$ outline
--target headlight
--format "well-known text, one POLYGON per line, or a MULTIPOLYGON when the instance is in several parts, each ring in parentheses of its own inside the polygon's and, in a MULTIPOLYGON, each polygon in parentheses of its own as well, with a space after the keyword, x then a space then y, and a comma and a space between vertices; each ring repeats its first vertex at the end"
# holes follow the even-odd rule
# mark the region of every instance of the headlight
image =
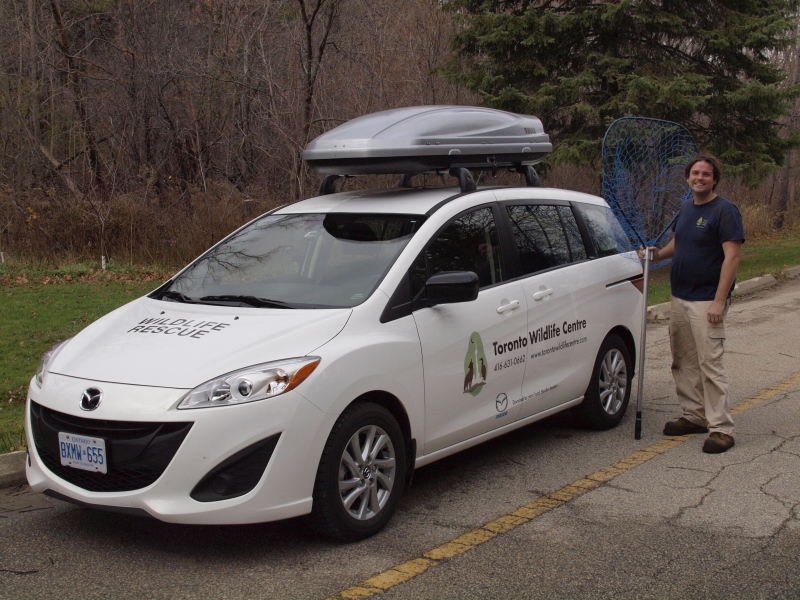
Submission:
POLYGON ((251 402, 277 396, 295 388, 310 375, 320 362, 320 357, 302 357, 260 364, 226 374, 202 384, 185 395, 178 405, 177 409, 189 409, 231 405, 251 402))
POLYGON ((52 361, 61 349, 71 338, 69 338, 53 345, 40 356, 35 377, 35 380, 37 387, 41 388, 43 384, 44 378, 52 361))

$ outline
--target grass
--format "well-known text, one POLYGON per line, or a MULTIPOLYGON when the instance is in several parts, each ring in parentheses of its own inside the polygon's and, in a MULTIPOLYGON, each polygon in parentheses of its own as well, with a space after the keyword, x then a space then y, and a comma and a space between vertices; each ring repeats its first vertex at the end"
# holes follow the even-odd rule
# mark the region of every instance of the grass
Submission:
MULTIPOLYGON (((35 372, 39 357, 50 345, 73 335, 101 316, 122 305, 149 292, 169 276, 169 271, 158 268, 111 267, 103 273, 91 265, 75 264, 59 269, 36 269, 6 265, 0 265, 0 453, 24 449, 23 417, 28 383, 35 372)), ((780 236, 745 243, 737 279, 742 281, 770 273, 777 276, 786 268, 800 265, 800 233, 788 233, 780 236)), ((665 266, 651 272, 648 302, 652 305, 667 301, 669 297, 669 267, 665 266)))
POLYGON ((35 372, 39 357, 53 343, 70 337, 104 314, 154 289, 161 279, 155 270, 97 272, 90 268, 85 269, 75 265, 63 270, 41 271, 4 266, 0 270, 0 453, 24 448, 23 416, 28 384, 35 372))

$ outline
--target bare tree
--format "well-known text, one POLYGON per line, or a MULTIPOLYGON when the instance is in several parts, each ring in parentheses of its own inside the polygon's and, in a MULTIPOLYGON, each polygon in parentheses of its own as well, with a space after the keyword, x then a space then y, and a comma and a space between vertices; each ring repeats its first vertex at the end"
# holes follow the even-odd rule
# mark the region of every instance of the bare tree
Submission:
POLYGON ((0 216, 8 219, 5 254, 23 249, 32 255, 54 257, 91 255, 124 256, 129 260, 185 260, 261 209, 308 195, 318 178, 301 161, 301 152, 310 139, 341 122, 367 112, 412 104, 474 102, 463 91, 439 77, 438 68, 449 56, 448 40, 453 30, 451 15, 440 10, 437 0, 407 0, 401 10, 393 0, 133 0, 118 2, 77 0, 0 0, 0 216))

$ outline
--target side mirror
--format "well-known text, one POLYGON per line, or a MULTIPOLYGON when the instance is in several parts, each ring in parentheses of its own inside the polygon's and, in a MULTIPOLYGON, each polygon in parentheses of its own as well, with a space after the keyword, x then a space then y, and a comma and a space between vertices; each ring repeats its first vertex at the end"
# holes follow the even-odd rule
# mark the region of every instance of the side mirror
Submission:
POLYGON ((428 306, 433 306, 439 304, 459 303, 472 301, 477 298, 480 286, 478 275, 471 271, 442 272, 429 278, 425 285, 428 306))

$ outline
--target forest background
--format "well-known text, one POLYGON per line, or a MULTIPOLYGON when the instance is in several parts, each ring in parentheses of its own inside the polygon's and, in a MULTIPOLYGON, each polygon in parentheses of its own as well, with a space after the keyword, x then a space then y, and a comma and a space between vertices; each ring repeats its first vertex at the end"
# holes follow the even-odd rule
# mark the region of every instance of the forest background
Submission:
POLYGON ((749 238, 800 225, 800 158, 798 154, 800 50, 796 0, 693 2, 643 0, 534 2, 445 0, 0 0, 0 251, 4 260, 42 266, 105 258, 117 264, 181 266, 241 224, 275 206, 315 194, 320 179, 299 158, 309 140, 348 119, 377 110, 423 104, 481 104, 540 115, 557 151, 541 171, 546 185, 600 193, 599 135, 613 118, 629 114, 680 120, 697 135, 702 148, 722 153, 730 172, 720 191, 741 206, 749 238), (669 54, 669 63, 661 62, 618 31, 637 31, 669 54), (729 119, 701 108, 715 98, 725 97, 729 119), (706 69, 712 87, 741 83, 742 89, 704 89, 699 68, 706 69), (609 93, 599 101, 587 92, 597 88, 609 93), (606 49, 591 46, 591 38, 606 43, 606 49), (673 68, 679 76, 667 80, 664 73, 673 68), (533 4, 549 14, 526 11, 533 4), (567 72, 581 59, 583 67, 567 72))

